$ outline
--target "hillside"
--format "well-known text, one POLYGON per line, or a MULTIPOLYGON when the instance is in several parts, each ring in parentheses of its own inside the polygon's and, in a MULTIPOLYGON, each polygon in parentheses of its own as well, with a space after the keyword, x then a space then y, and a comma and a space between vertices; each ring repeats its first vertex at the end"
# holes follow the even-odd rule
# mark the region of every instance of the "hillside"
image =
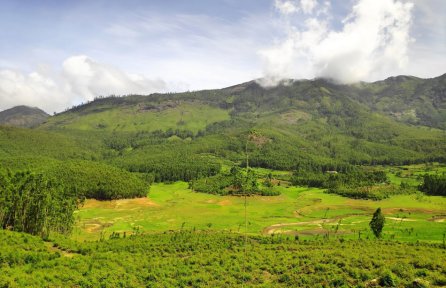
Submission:
POLYGON ((425 80, 413 77, 400 76, 372 83, 363 83, 352 85, 337 85, 325 79, 289 81, 275 87, 266 89, 253 81, 223 89, 178 93, 99 98, 51 117, 35 129, 1 128, 0 155, 4 167, 14 169, 28 167, 33 163, 32 169, 42 171, 55 160, 83 160, 97 162, 138 174, 145 181, 186 181, 215 175, 223 168, 244 163, 248 151, 250 166, 289 171, 304 167, 310 167, 325 170, 345 170, 348 165, 407 164, 446 160, 446 141, 444 111, 445 75, 437 78, 425 80), (409 111, 415 118, 399 117, 409 111), (45 161, 40 161, 41 156, 48 157, 45 161), (398 105, 386 105, 387 101, 398 105))
POLYGON ((404 244, 390 241, 346 240, 303 241, 293 237, 249 237, 245 247, 243 236, 233 233, 218 233, 210 231, 188 231, 160 233, 137 236, 128 234, 126 238, 115 237, 107 241, 77 243, 60 238, 50 242, 45 242, 36 237, 20 233, 0 230, 0 264, 2 268, 0 283, 5 287, 191 287, 412 287, 444 287, 446 282, 444 262, 445 250, 438 245, 414 244, 404 244))
POLYGON ((36 107, 21 106, 17 106, 0 112, 0 125, 12 126, 19 127, 27 127, 29 128, 37 126, 43 123, 49 116, 46 112, 36 107))
POLYGON ((298 159, 321 162, 339 161, 349 163, 395 163, 439 160, 444 159, 446 149, 444 128, 446 124, 444 100, 445 76, 425 80, 404 75, 382 81, 352 85, 338 85, 324 79, 293 81, 268 89, 263 88, 253 81, 219 90, 213 90, 153 95, 102 98, 49 118, 39 129, 75 134, 80 131, 114 135, 121 143, 113 143, 111 148, 130 158, 150 146, 157 151, 159 146, 153 147, 154 143, 180 146, 191 153, 208 153, 237 162, 241 155, 247 133, 254 130, 258 136, 252 149, 254 164, 271 168, 290 169, 298 159), (269 159, 272 152, 275 160, 269 159), (212 142, 212 148, 205 145, 212 142), (147 143, 149 137, 153 143, 147 143))

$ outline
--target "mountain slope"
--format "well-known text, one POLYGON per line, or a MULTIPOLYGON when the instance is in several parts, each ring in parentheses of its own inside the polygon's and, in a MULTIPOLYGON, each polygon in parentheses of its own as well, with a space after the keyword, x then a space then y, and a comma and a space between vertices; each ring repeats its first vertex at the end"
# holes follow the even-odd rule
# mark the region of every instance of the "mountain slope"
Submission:
POLYGON ((354 87, 357 89, 352 95, 352 97, 372 108, 374 110, 389 115, 398 120, 407 123, 446 129, 446 73, 445 75, 430 79, 422 79, 410 76, 403 76, 391 77, 385 80, 372 83, 363 83, 354 87))
POLYGON ((28 128, 37 126, 43 123, 49 116, 47 113, 40 109, 35 107, 21 106, 17 106, 0 112, 0 125, 12 126, 19 127, 28 127, 28 128))
POLYGON ((445 122, 442 117, 435 116, 435 121, 431 121, 419 111, 432 107, 431 116, 444 114, 444 76, 426 80, 405 76, 401 76, 380 82, 351 85, 339 85, 324 79, 292 81, 267 89, 252 81, 223 89, 176 93, 101 98, 48 118, 46 122, 34 129, 3 128, 0 144, 0 157, 6 167, 14 162, 14 167, 24 167, 33 159, 33 169, 39 169, 40 162, 35 156, 43 156, 60 161, 78 159, 99 162, 137 173, 147 181, 162 181, 189 180, 216 174, 221 168, 244 163, 248 151, 250 166, 287 170, 293 170, 303 165, 314 165, 334 169, 341 169, 347 165, 404 164, 431 161, 446 161, 446 141, 445 122), (396 115, 397 108, 403 111, 415 110, 416 119, 409 119, 396 115), (395 107, 383 104, 387 98, 399 104, 395 107), (418 97, 417 91, 429 91, 418 97), (29 157, 20 159, 21 154, 29 157))
POLYGON ((161 161, 165 156, 183 152, 189 155, 205 154, 237 162, 243 159, 246 136, 253 131, 257 135, 250 148, 254 165, 280 169, 292 169, 299 161, 358 163, 399 163, 440 160, 445 158, 446 150, 444 126, 446 121, 442 119, 444 104, 445 76, 427 80, 406 76, 399 76, 378 82, 349 85, 339 85, 324 79, 292 81, 267 89, 252 81, 223 89, 180 93, 141 95, 102 98, 52 117, 38 128, 73 134, 83 131, 114 135, 104 140, 107 146, 120 155, 109 161, 128 169, 143 170, 143 163, 161 161), (399 117, 397 108, 403 111, 414 111, 415 118, 399 117), (423 112, 430 107, 435 107, 430 121, 423 112), (383 105, 389 98, 400 105, 383 105))

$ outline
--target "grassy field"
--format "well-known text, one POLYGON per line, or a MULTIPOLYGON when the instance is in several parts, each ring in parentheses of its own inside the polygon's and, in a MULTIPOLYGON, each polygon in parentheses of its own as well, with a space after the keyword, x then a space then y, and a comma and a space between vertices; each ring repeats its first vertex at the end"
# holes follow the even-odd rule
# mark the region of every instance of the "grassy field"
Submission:
MULTIPOLYGON (((441 242, 446 232, 446 197, 426 196, 420 193, 394 196, 381 201, 363 200, 356 200, 325 193, 322 189, 295 187, 287 187, 281 185, 281 196, 255 196, 247 198, 247 211, 248 233, 253 234, 275 234, 282 233, 294 235, 304 238, 340 237, 353 239, 362 238, 373 238, 367 225, 374 211, 380 206, 387 218, 383 238, 408 241, 426 241, 441 242)), ((107 238, 112 232, 132 232, 137 226, 143 232, 189 229, 204 230, 213 229, 240 232, 245 232, 244 197, 220 196, 192 192, 184 181, 171 184, 153 184, 148 198, 106 201, 87 200, 85 204, 76 214, 79 220, 72 237, 78 240, 93 240, 103 237, 107 238)))
POLYGON ((141 110, 141 108, 136 106, 131 106, 124 108, 112 108, 96 113, 87 114, 80 117, 76 114, 70 113, 61 114, 54 118, 50 118, 47 123, 40 127, 44 129, 51 128, 56 126, 60 128, 89 131, 123 131, 128 132, 149 131, 174 129, 189 130, 195 133, 213 123, 230 119, 228 111, 201 104, 182 103, 178 105, 159 110, 141 110))
POLYGON ((437 163, 430 163, 428 164, 423 164, 409 165, 393 167, 385 167, 385 169, 389 178, 392 183, 399 184, 403 182, 413 186, 418 186, 421 182, 422 176, 425 174, 446 174, 446 165, 441 164, 437 163))

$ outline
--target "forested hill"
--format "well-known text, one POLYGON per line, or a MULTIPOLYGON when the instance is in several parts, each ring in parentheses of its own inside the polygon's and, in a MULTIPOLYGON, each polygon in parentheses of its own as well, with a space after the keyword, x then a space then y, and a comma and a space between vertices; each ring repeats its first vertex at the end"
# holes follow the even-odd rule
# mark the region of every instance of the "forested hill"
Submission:
POLYGON ((30 107, 21 105, 23 106, 17 106, 0 112, 0 125, 4 125, 20 127, 34 127, 39 125, 45 121, 49 116, 47 113, 40 109, 35 107, 30 107))
POLYGON ((326 79, 304 80, 288 80, 275 87, 264 88, 254 81, 218 90, 210 90, 180 93, 154 94, 148 96, 134 95, 123 97, 105 97, 71 109, 49 119, 39 129, 63 131, 78 131, 115 134, 113 142, 106 144, 125 156, 143 152, 148 138, 168 141, 171 146, 185 140, 192 154, 197 153, 194 143, 212 144, 212 150, 204 145, 197 151, 236 161, 243 150, 242 138, 250 131, 255 131, 256 135, 253 164, 272 168, 291 169, 297 161, 367 163, 395 163, 427 161, 445 159, 446 100, 446 75, 431 79, 424 79, 408 76, 399 76, 372 83, 361 83, 349 85, 340 85, 326 79), (143 137, 141 133, 152 133, 143 137))
POLYGON ((361 165, 418 163, 428 161, 446 161, 446 75, 431 79, 423 79, 407 76, 392 77, 382 81, 349 85, 339 85, 325 79, 287 81, 275 87, 264 88, 254 81, 222 89, 189 92, 100 98, 51 117, 35 129, 0 128, 0 161, 4 167, 14 169, 26 168, 41 171, 57 171, 61 161, 65 161, 73 173, 65 181, 72 184, 87 179, 93 187, 82 187, 86 191, 109 185, 124 188, 113 193, 113 198, 128 197, 127 171, 139 177, 131 180, 138 192, 134 196, 141 195, 145 189, 142 182, 186 180, 215 175, 222 165, 240 165, 248 149, 250 166, 276 169, 293 170, 303 165, 338 169, 347 165, 361 165), (118 176, 119 184, 101 183, 103 171, 111 171, 118 176), (97 172, 93 178, 81 172, 79 162, 97 172))
POLYGON ((224 109, 230 109, 235 114, 250 112, 259 114, 293 108, 322 116, 339 110, 341 104, 349 103, 348 109, 352 109, 353 114, 362 108, 369 112, 375 112, 389 116, 398 121, 410 124, 446 129, 446 74, 438 77, 430 79, 423 79, 411 76, 402 76, 390 77, 385 80, 369 83, 364 82, 348 85, 340 85, 326 79, 304 80, 284 80, 281 85, 269 88, 263 88, 255 80, 223 89, 169 94, 153 94, 148 96, 136 95, 124 97, 110 97, 97 99, 90 103, 72 108, 61 114, 72 113, 78 113, 82 115, 86 112, 100 112, 109 108, 133 105, 154 104, 140 107, 142 111, 161 110, 173 105, 165 102, 169 100, 200 101, 217 106, 224 109), (353 108, 352 104, 363 104, 353 108), (164 102, 163 106, 155 106, 164 102))

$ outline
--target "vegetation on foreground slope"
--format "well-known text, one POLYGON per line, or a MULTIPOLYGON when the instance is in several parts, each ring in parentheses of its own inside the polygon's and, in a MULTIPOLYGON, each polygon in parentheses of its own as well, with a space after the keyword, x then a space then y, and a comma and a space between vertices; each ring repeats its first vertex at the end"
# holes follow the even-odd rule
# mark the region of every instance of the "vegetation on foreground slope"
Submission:
POLYGON ((4 287, 36 287, 49 286, 82 287, 232 287, 240 286, 253 287, 368 287, 374 286, 389 287, 440 287, 446 285, 446 267, 443 262, 446 257, 446 249, 436 245, 416 244, 407 244, 383 241, 353 241, 349 240, 305 241, 286 236, 248 237, 246 247, 243 236, 237 234, 184 230, 180 232, 134 236, 97 242, 73 243, 64 239, 57 239, 46 243, 38 238, 7 231, 0 231, 0 263, 2 272, 0 276, 0 285, 4 287))

